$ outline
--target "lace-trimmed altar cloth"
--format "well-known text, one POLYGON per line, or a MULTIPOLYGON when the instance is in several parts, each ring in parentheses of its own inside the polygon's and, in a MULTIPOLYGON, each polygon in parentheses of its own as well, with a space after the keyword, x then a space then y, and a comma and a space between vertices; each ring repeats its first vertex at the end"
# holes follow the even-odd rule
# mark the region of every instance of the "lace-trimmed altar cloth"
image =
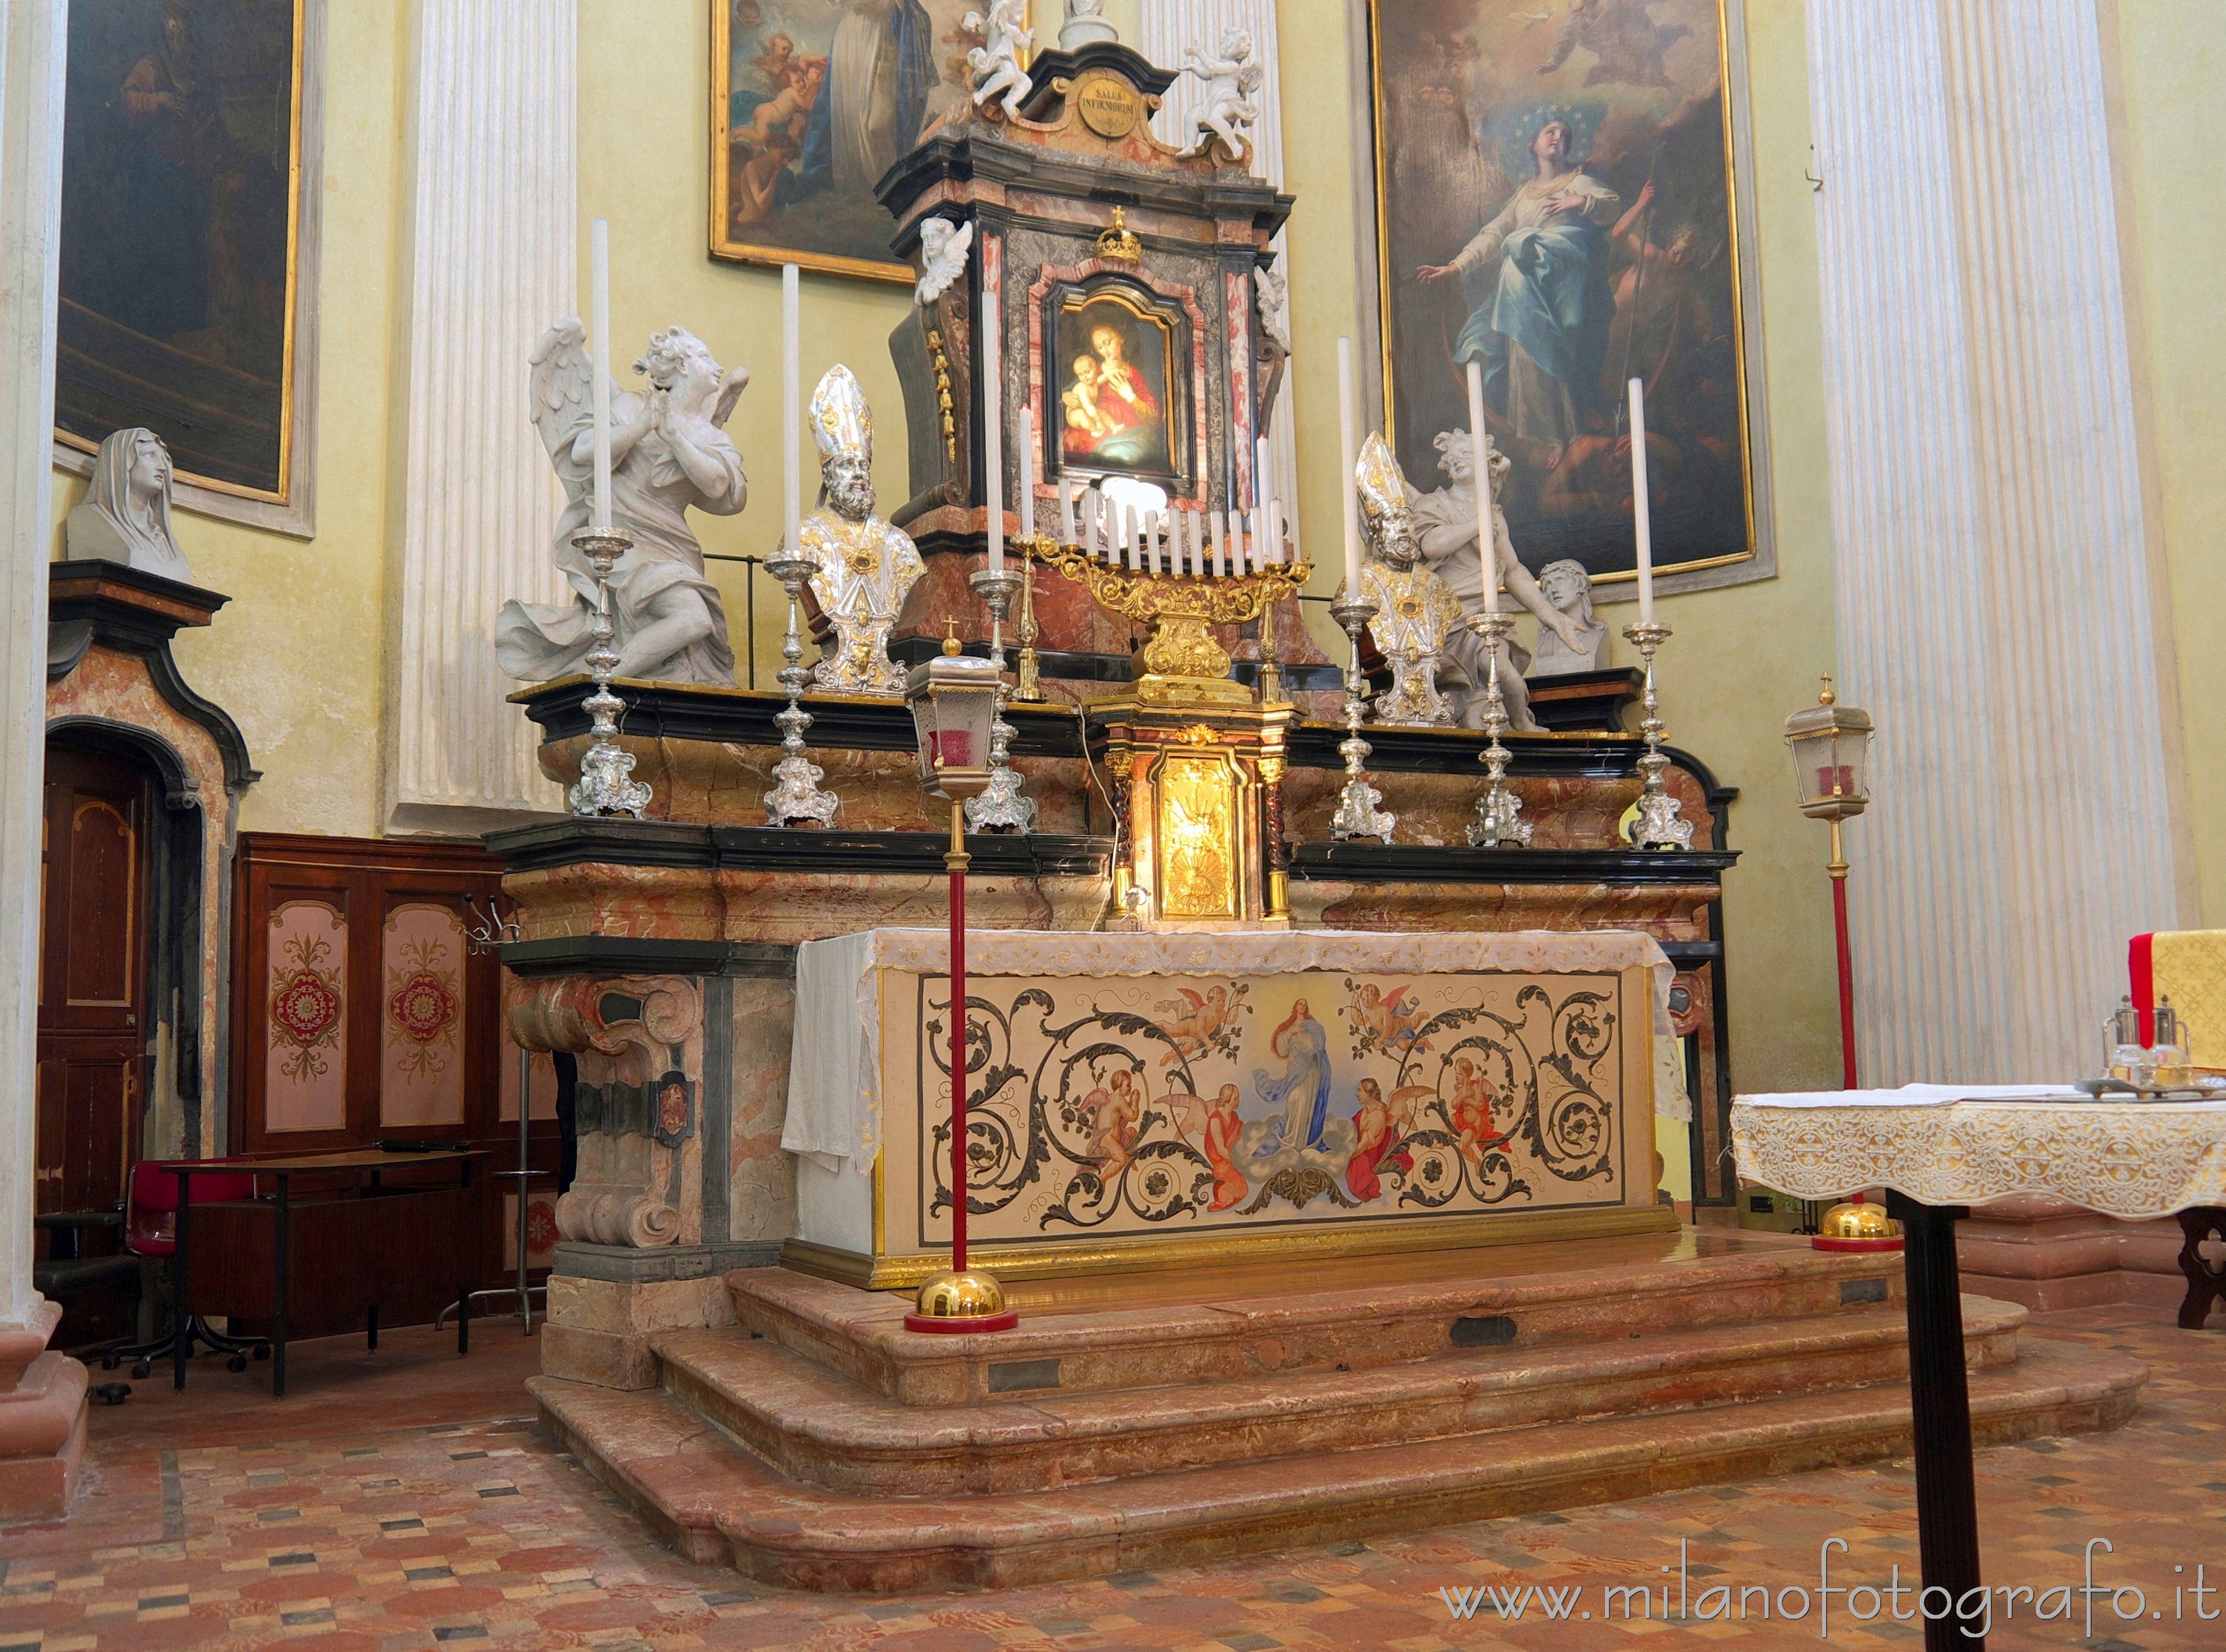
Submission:
POLYGON ((1905 1090, 1735 1096, 1732 1113, 1733 1146, 1739 1173, 1776 1191, 1804 1199, 1835 1198, 1867 1187, 1891 1187, 1930 1205, 1981 1205, 2016 1196, 2049 1195, 2102 1213, 2132 1219, 2159 1217, 2194 1206, 2226 1204, 2226 1102, 2101 1103, 2062 1086, 1911 1086, 1905 1090))
MULTIPOLYGON (((1651 937, 1632 931, 1529 931, 1461 934, 1302 931, 1138 934, 983 930, 967 935, 969 975, 1068 976, 1258 975, 1332 969, 1371 972, 1593 973, 1641 967, 1650 970, 1655 1039, 1670 1039, 1669 994, 1674 967, 1651 937)), ((798 952, 796 1011, 787 1112, 780 1145, 830 1172, 846 1162, 861 1174, 869 1172, 881 1150, 881 1112, 875 1085, 880 1063, 878 970, 943 971, 949 965, 948 935, 944 930, 887 928, 804 943, 798 952)))

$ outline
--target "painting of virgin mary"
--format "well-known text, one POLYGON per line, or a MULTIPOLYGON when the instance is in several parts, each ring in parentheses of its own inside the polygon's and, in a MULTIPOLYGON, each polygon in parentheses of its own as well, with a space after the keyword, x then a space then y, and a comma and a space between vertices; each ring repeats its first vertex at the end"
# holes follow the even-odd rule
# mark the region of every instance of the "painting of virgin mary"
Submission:
POLYGON ((1060 452, 1066 465, 1078 469, 1167 475, 1173 472, 1168 383, 1171 340, 1166 322, 1107 295, 1065 307, 1059 317, 1056 376, 1060 452))

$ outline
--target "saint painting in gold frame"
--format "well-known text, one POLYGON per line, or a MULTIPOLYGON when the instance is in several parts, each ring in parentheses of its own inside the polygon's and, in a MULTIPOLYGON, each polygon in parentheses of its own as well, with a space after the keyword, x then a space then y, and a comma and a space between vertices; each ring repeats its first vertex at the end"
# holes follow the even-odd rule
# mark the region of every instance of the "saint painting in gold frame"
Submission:
POLYGON ((1466 480, 1466 365, 1483 367, 1486 428, 1511 465, 1500 498, 1517 553, 1530 569, 1574 559, 1600 584, 1635 578, 1627 380, 1645 384, 1650 501, 1657 570, 1707 586, 1773 574, 1765 514, 1758 341, 1749 336, 1752 271, 1745 263, 1734 119, 1745 74, 1738 0, 1619 0, 1542 7, 1533 0, 1369 0, 1378 309, 1386 431, 1416 486, 1466 480))

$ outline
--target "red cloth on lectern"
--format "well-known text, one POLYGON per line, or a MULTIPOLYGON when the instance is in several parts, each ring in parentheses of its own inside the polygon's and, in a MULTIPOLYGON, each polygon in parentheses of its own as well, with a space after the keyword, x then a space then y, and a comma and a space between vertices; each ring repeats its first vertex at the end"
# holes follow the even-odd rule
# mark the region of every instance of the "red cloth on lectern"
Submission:
POLYGON ((2153 950, 2153 934, 2146 933, 2133 937, 2129 945, 2129 992, 2138 1016, 2139 1040, 2145 1048, 2154 1042, 2153 1016, 2155 998, 2153 950))

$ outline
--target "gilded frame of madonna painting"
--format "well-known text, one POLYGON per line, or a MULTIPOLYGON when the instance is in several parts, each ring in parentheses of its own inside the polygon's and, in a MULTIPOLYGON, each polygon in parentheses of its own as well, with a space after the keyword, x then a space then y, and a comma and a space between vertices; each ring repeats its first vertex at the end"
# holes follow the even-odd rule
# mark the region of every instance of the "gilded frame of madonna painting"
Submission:
POLYGON ((1739 581, 1773 574, 1751 253, 1752 204, 1741 199, 1738 121, 1745 91, 1743 18, 1737 0, 1611 0, 1580 9, 1560 0, 1366 0, 1366 32, 1372 77, 1374 224, 1384 427, 1412 483, 1425 489, 1444 484, 1445 433, 1466 430, 1466 364, 1483 366, 1486 428, 1511 465, 1501 497, 1514 547, 1530 569, 1572 559, 1608 588, 1635 579, 1627 380, 1645 382, 1652 554, 1672 590, 1739 581))
POLYGON ((709 251, 713 258, 910 283, 916 273, 887 252, 894 222, 873 192, 881 175, 967 92, 966 49, 983 39, 962 28, 970 0, 710 0, 711 177, 709 251))
POLYGON ((1085 483, 1112 475, 1130 475, 1166 486, 1172 493, 1187 494, 1192 480, 1183 435, 1190 429, 1187 329, 1180 310, 1173 302, 1119 281, 1099 280, 1087 284, 1054 286, 1046 296, 1044 334, 1052 341, 1043 367, 1046 406, 1053 412, 1053 476, 1071 475, 1085 483))

